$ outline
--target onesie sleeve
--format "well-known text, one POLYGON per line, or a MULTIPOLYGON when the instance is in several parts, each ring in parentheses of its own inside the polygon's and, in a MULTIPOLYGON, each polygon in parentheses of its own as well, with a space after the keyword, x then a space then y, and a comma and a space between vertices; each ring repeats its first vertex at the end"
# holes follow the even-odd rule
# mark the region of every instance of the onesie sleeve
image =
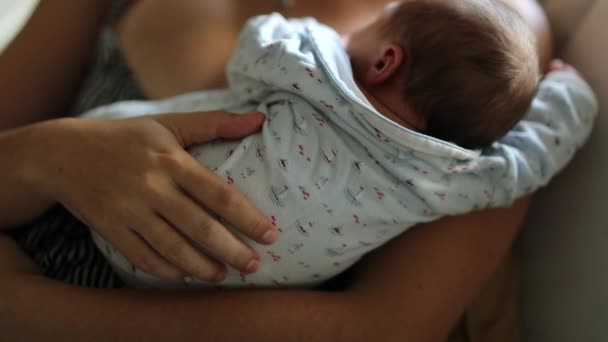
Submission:
POLYGON ((315 59, 312 48, 305 33, 307 26, 317 24, 313 18, 292 19, 288 20, 276 12, 272 14, 254 17, 246 23, 241 33, 235 50, 227 66, 226 71, 231 90, 244 101, 259 101, 274 91, 283 89, 289 91, 293 90, 288 76, 293 69, 307 64, 314 65, 315 59))
POLYGON ((530 193, 547 184, 549 180, 568 164, 576 152, 586 141, 590 135, 598 110, 598 102, 592 90, 573 68, 551 73, 540 83, 538 93, 524 119, 510 132, 489 150, 487 155, 490 160, 494 159, 505 166, 494 176, 500 178, 494 180, 495 187, 492 193, 492 202, 497 205, 511 204, 514 200, 530 193))

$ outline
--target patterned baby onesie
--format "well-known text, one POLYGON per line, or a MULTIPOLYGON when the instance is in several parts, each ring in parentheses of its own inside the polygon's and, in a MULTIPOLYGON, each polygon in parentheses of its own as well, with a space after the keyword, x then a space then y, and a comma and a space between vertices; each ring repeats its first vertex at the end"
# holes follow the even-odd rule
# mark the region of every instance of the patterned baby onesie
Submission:
MULTIPOLYGON (((267 118, 260 132, 238 141, 215 143, 192 147, 190 151, 197 159, 248 197, 279 228, 280 236, 274 245, 262 246, 234 232, 257 250, 262 257, 260 270, 256 274, 244 275, 231 268, 221 286, 314 286, 345 270, 364 255, 418 223, 487 207, 508 206, 515 200, 537 189, 563 168, 589 136, 597 110, 597 102, 590 88, 572 71, 553 72, 541 82, 538 94, 525 118, 505 137, 484 151, 467 150, 450 143, 399 126, 377 112, 361 93, 354 82, 348 57, 335 31, 309 18, 286 20, 278 14, 251 18, 242 32, 236 50, 227 67, 230 90, 192 93, 161 101, 135 101, 119 103, 93 110, 84 116, 100 118, 121 118, 146 114, 224 109, 236 112, 263 111, 267 118)), ((136 269, 106 241, 93 232, 95 242, 124 280, 132 286, 157 287, 206 286, 204 282, 183 283, 162 281, 136 269)))

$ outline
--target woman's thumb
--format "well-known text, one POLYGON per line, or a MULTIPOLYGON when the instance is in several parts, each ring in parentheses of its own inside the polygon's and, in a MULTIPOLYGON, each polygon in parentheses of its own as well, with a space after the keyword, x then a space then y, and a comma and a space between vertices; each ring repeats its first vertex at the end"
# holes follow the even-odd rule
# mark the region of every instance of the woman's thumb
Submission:
POLYGON ((182 146, 186 147, 194 144, 208 142, 220 138, 234 139, 244 137, 257 131, 261 128, 265 117, 263 113, 233 114, 221 111, 214 111, 212 112, 205 112, 183 113, 169 114, 158 116, 157 120, 173 133, 182 146))

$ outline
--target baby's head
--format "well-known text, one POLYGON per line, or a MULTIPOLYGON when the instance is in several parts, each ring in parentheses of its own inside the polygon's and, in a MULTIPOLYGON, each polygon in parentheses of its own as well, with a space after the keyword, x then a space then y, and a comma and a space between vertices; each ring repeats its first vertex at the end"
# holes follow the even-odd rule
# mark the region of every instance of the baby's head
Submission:
POLYGON ((518 14, 500 0, 405 0, 388 6, 375 22, 350 36, 347 47, 356 80, 367 94, 396 116, 397 121, 424 133, 469 148, 486 147, 507 133, 524 115, 536 91, 540 73, 535 35, 518 14))

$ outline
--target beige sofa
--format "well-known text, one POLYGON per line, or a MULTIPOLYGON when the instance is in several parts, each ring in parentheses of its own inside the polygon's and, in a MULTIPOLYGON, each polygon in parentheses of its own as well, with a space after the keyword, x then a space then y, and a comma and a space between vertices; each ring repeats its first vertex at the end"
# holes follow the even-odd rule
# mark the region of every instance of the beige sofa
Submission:
POLYGON ((600 101, 601 111, 593 136, 571 165, 547 188, 541 191, 536 198, 517 247, 521 262, 523 279, 522 296, 523 333, 524 341, 545 342, 608 342, 608 196, 608 91, 608 0, 543 0, 543 4, 547 10, 556 32, 561 53, 564 59, 577 67, 593 86, 600 101))

